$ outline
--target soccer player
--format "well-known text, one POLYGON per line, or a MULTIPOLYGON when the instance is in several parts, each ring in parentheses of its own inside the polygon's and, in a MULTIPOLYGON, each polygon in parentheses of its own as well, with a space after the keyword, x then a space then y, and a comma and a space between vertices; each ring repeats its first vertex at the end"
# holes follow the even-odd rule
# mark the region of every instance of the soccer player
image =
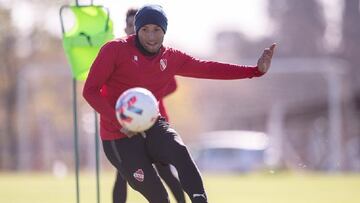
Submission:
POLYGON ((213 79, 239 79, 259 77, 266 73, 270 66, 275 47, 275 44, 265 49, 257 62, 257 66, 247 66, 200 60, 176 49, 163 46, 163 40, 167 30, 168 20, 161 6, 157 5, 147 5, 140 8, 135 17, 135 34, 123 39, 118 39, 108 42, 102 47, 91 68, 83 89, 83 96, 88 102, 100 115, 100 134, 106 156, 126 180, 132 188, 138 191, 151 203, 168 203, 169 199, 166 190, 151 163, 159 163, 172 164, 177 169, 182 187, 193 203, 204 203, 208 202, 201 175, 182 140, 178 134, 161 115, 151 128, 140 134, 129 132, 120 125, 116 118, 115 111, 115 103, 120 94, 131 87, 142 87, 150 90, 159 101, 164 97, 168 85, 175 75, 189 77, 213 79))
MULTIPOLYGON (((177 178, 172 172, 169 164, 159 163, 154 164, 159 175, 165 182, 167 184, 175 198, 178 203, 185 203, 185 198, 183 190, 180 183, 177 178)), ((127 186, 126 181, 121 175, 118 170, 117 174, 113 189, 113 203, 125 203, 127 198, 127 186)), ((129 8, 126 14, 126 26, 124 30, 127 35, 135 34, 134 21, 135 15, 138 10, 133 8, 129 8)), ((177 87, 177 83, 174 77, 169 84, 166 93, 165 91, 165 96, 169 95, 175 91, 177 87)), ((162 98, 159 101, 159 109, 162 116, 166 118, 167 121, 169 121, 167 113, 162 98)))

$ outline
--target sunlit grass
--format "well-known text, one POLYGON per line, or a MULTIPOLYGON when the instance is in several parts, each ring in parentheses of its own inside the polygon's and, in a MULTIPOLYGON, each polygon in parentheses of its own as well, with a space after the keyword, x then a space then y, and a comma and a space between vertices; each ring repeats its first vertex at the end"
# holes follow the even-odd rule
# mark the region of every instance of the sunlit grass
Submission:
MULTIPOLYGON (((360 185, 360 174, 346 174, 342 175, 318 174, 311 174, 270 173, 266 174, 230 175, 224 175, 204 174, 204 181, 210 202, 216 202, 237 203, 241 202, 252 203, 266 203, 268 202, 281 203, 360 203, 360 197, 359 191, 360 185)), ((23 174, 11 173, 0 173, 0 203, 69 203, 76 202, 75 179, 73 175, 69 175, 63 178, 58 178, 50 174, 32 173, 23 174)), ((82 172, 80 178, 80 202, 87 203, 96 203, 96 195, 95 174, 82 172)), ((102 172, 100 186, 101 190, 101 194, 100 198, 102 203, 111 203, 111 199, 112 185, 115 177, 114 172, 102 172)), ((145 203, 146 201, 143 197, 129 188, 129 192, 128 203, 145 203)), ((171 202, 175 202, 173 198, 171 202)))

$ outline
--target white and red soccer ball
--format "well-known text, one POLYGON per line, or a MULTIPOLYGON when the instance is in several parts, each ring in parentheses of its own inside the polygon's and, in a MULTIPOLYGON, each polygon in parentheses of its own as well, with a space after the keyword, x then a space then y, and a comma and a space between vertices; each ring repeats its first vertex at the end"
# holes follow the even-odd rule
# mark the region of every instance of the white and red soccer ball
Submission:
POLYGON ((152 127, 159 115, 159 110, 158 103, 154 95, 148 90, 144 88, 137 87, 135 88, 131 88, 122 93, 118 99, 115 106, 116 110, 116 116, 119 122, 123 127, 132 132, 142 132, 152 127))

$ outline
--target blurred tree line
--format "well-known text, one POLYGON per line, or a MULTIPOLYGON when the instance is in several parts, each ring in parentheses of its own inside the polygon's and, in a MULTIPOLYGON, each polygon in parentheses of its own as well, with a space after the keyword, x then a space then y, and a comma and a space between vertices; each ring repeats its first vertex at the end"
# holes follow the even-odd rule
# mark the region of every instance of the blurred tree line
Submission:
MULTIPOLYGON (((307 0, 270 0, 266 3, 269 16, 272 21, 272 34, 254 41, 244 34, 235 30, 222 31, 217 34, 216 43, 217 56, 224 59, 239 61, 239 59, 257 58, 262 49, 274 42, 278 43, 275 60, 301 58, 304 62, 308 60, 333 59, 342 59, 346 67, 340 67, 345 75, 343 83, 349 84, 351 92, 350 98, 341 100, 342 110, 342 128, 340 141, 342 141, 342 156, 343 160, 352 158, 344 158, 345 150, 351 151, 346 143, 352 142, 356 151, 352 157, 360 155, 360 98, 360 62, 358 58, 360 53, 360 9, 359 0, 337 1, 336 5, 333 1, 307 0), (335 22, 334 18, 329 18, 329 15, 336 16, 338 12, 340 16, 339 22, 335 22), (333 6, 329 12, 329 3, 333 6)), ((306 110, 302 109, 295 113, 298 120, 294 120, 298 129, 293 128, 291 132, 283 126, 286 130, 285 136, 289 145, 285 144, 287 148, 299 146, 297 156, 290 158, 300 157, 306 164, 306 157, 309 168, 311 165, 309 159, 314 159, 315 155, 310 148, 311 143, 316 143, 320 133, 315 136, 309 132, 317 119, 322 118, 328 122, 329 118, 329 102, 325 99, 322 103, 314 104, 306 110), (291 137, 291 133, 297 135, 291 137)), ((328 141, 330 124, 324 124, 323 130, 326 138, 317 146, 313 148, 320 151, 320 145, 328 141)), ((325 146, 325 155, 318 160, 319 165, 323 164, 326 156, 331 155, 334 146, 325 146)), ((319 91, 319 87, 314 86, 309 92, 319 91)), ((284 88, 288 88, 293 84, 289 81, 284 88)), ((313 68, 315 73, 317 68, 325 68, 313 66, 308 68, 313 68)), ((303 79, 304 85, 311 80, 303 79)), ((248 118, 241 121, 243 123, 252 119, 248 118)), ((264 123, 257 119, 254 123, 264 123)), ((357 167, 359 169, 359 162, 355 160, 357 167)), ((287 115, 287 122, 292 119, 287 115)), ((238 121, 232 119, 233 125, 238 121)), ((266 130, 263 125, 260 130, 266 130)), ((284 77, 291 76, 284 73, 284 77)), ((290 149, 287 154, 292 154, 290 149)), ((300 73, 298 77, 304 77, 300 73)))
MULTIPOLYGON (((21 72, 28 74, 24 70, 28 65, 35 64, 41 64, 45 66, 59 61, 64 63, 65 59, 61 50, 62 46, 59 37, 49 32, 44 25, 46 20, 45 14, 48 9, 53 8, 58 9, 60 1, 48 1, 32 0, 26 1, 17 0, 13 1, 1 1, 0 4, 0 169, 7 169, 9 170, 17 168, 18 158, 19 137, 18 120, 20 116, 25 116, 32 121, 37 120, 27 113, 24 115, 17 111, 19 83, 23 78, 19 77, 21 72), (13 14, 20 4, 23 8, 32 4, 32 6, 25 9, 34 9, 34 22, 30 27, 30 29, 25 31, 20 29, 14 25, 15 20, 13 14)), ((47 83, 44 87, 44 92, 33 92, 33 94, 43 94, 40 101, 31 100, 35 112, 37 109, 52 108, 57 107, 53 104, 57 96, 53 89, 49 91, 52 86, 47 83)), ((45 77, 43 80, 50 79, 45 77)), ((63 110, 59 108, 59 111, 63 110)))
MULTIPOLYGON (((1 154, 0 159, 0 168, 2 168, 4 163, 3 159, 4 159, 8 156, 9 161, 11 156, 16 153, 16 130, 15 121, 16 117, 15 112, 15 107, 16 83, 17 73, 19 69, 19 65, 15 51, 16 32, 10 21, 11 10, 0 7, 0 17, 1 21, 0 34, 0 79, 0 106, 1 104, 0 113, 0 150, 1 154)), ((10 161, 7 163, 11 164, 10 161)), ((16 159, 16 156, 13 157, 16 159)))
POLYGON ((351 69, 351 74, 350 79, 354 93, 352 99, 356 107, 359 121, 360 121, 360 79, 360 60, 358 60, 360 49, 360 17, 359 0, 353 0, 339 1, 338 10, 342 9, 340 25, 334 29, 340 30, 335 38, 340 38, 340 43, 331 48, 325 44, 330 43, 337 43, 330 40, 337 40, 331 37, 327 43, 324 36, 329 23, 325 17, 325 6, 318 0, 304 0, 300 1, 294 0, 272 0, 268 2, 268 13, 273 22, 273 32, 270 36, 253 41, 243 33, 233 30, 227 30, 219 32, 216 37, 216 54, 222 57, 230 56, 238 58, 249 58, 258 57, 259 52, 263 47, 275 42, 279 44, 276 53, 276 57, 282 58, 289 57, 306 57, 310 58, 321 57, 335 57, 343 59, 347 62, 351 69))

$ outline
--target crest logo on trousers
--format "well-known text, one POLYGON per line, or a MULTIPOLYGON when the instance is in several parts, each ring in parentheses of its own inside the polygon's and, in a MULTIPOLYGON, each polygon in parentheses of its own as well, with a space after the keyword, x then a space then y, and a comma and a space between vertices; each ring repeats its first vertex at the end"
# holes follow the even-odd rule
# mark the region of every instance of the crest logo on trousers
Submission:
POLYGON ((133 176, 137 181, 142 182, 144 181, 144 173, 142 169, 139 169, 133 173, 133 176))

